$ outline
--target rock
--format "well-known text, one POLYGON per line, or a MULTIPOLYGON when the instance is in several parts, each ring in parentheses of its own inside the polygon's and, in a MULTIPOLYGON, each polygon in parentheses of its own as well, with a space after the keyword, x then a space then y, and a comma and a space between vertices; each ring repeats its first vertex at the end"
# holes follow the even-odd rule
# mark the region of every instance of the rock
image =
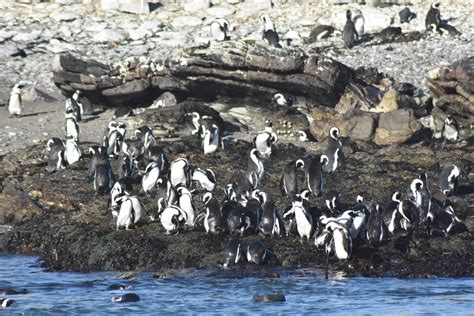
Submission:
POLYGON ((183 5, 183 10, 187 12, 192 12, 204 9, 209 8, 210 4, 210 1, 208 0, 191 0, 193 1, 189 1, 184 4, 183 5))
POLYGON ((382 98, 382 99, 378 105, 374 108, 370 109, 371 112, 380 113, 385 113, 397 110, 399 109, 399 94, 396 90, 392 89, 391 89, 385 93, 382 98))
POLYGON ((258 14, 259 13, 258 11, 264 10, 268 10, 272 9, 273 5, 272 0, 245 0, 241 5, 241 9, 240 14, 246 15, 246 16, 258 14))
POLYGON ((139 14, 149 14, 150 12, 149 5, 147 0, 119 0, 119 5, 118 9, 121 11, 130 13, 139 14))
POLYGON ((23 49, 20 49, 16 44, 10 43, 6 43, 8 44, 0 45, 0 58, 4 58, 20 56, 24 55, 26 58, 26 55, 23 49))
POLYGON ((370 141, 374 135, 377 124, 377 115, 357 110, 353 110, 352 112, 347 113, 346 117, 348 118, 348 128, 347 135, 350 139, 364 141, 370 141))
POLYGON ((102 94, 110 100, 115 104, 120 105, 125 105, 134 100, 139 101, 142 96, 147 94, 147 90, 150 86, 149 80, 142 79, 144 80, 129 81, 117 87, 102 90, 102 94))
POLYGON ((119 7, 119 0, 101 0, 100 3, 101 9, 104 10, 117 10, 119 7))
POLYGON ((0 30, 0 44, 6 41, 7 40, 11 39, 14 35, 16 33, 9 31, 0 30))
POLYGON ((80 4, 84 1, 80 0, 55 0, 54 2, 58 4, 65 5, 80 4))
POLYGON ((126 39, 125 35, 120 32, 108 29, 107 29, 98 33, 93 36, 92 40, 97 43, 120 42, 126 39))
POLYGON ((0 224, 10 224, 16 221, 21 220, 30 219, 41 214, 42 210, 30 199, 26 193, 11 186, 7 186, 0 194, 0 224))
POLYGON ((403 143, 407 141, 422 129, 422 124, 416 120, 412 109, 400 109, 398 110, 380 114, 378 128, 376 129, 374 141, 377 145, 387 145, 397 143, 403 143))
POLYGON ((17 34, 13 36, 12 40, 16 42, 23 42, 28 43, 36 41, 40 36, 40 32, 42 31, 34 31, 32 32, 27 32, 17 33, 17 34))
POLYGON ((68 22, 76 20, 78 17, 79 16, 71 12, 53 12, 50 16, 54 21, 59 22, 64 21, 68 22))
POLYGON ((218 17, 223 17, 234 14, 236 10, 235 8, 228 6, 214 6, 208 9, 207 8, 207 13, 213 16, 218 17))
POLYGON ((370 86, 364 86, 360 84, 356 83, 352 83, 347 86, 342 96, 339 101, 335 107, 335 110, 342 114, 347 112, 352 109, 359 109, 365 111, 371 111, 374 107, 380 100, 380 90, 374 87, 370 86))
POLYGON ((186 27, 197 26, 201 25, 203 23, 202 19, 199 18, 194 16, 179 16, 174 19, 171 23, 173 27, 178 29, 182 27, 186 27))
POLYGON ((285 302, 286 300, 285 296, 282 294, 265 294, 263 295, 254 295, 253 297, 253 301, 256 302, 285 302))
POLYGON ((236 4, 240 3, 242 0, 227 0, 227 3, 235 5, 236 4))

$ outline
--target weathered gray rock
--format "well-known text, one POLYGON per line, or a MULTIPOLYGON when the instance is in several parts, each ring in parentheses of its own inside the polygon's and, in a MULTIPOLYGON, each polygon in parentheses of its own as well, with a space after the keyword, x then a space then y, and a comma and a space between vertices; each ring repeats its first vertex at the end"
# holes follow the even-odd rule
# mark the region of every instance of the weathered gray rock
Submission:
POLYGON ((192 1, 187 1, 187 2, 183 4, 183 10, 187 12, 192 12, 204 9, 209 8, 210 4, 210 1, 208 0, 190 0, 192 1))
POLYGON ((374 135, 377 124, 378 115, 357 110, 354 110, 346 114, 348 121, 348 129, 347 134, 349 138, 353 140, 368 141, 372 140, 374 135))
POLYGON ((398 110, 381 114, 379 118, 379 123, 375 133, 374 142, 378 145, 387 145, 397 143, 403 143, 407 141, 422 129, 422 124, 416 120, 412 109, 400 109, 398 110))
POLYGON ((120 42, 124 40, 125 40, 126 36, 122 33, 114 30, 107 29, 98 33, 93 36, 92 40, 97 43, 120 42))
POLYGON ((11 57, 18 56, 22 54, 22 51, 16 44, 12 43, 8 43, 6 44, 0 45, 0 58, 6 58, 11 57))
POLYGON ((226 17, 226 16, 234 14, 236 10, 234 7, 228 6, 214 6, 206 10, 207 13, 213 16, 218 17, 226 17))
POLYGON ((179 16, 174 19, 171 23, 172 26, 176 28, 187 27, 198 26, 202 24, 203 23, 202 19, 199 18, 194 16, 179 16))
POLYGON ((50 16, 54 21, 59 22, 65 21, 68 22, 76 20, 79 16, 71 12, 53 12, 50 16))

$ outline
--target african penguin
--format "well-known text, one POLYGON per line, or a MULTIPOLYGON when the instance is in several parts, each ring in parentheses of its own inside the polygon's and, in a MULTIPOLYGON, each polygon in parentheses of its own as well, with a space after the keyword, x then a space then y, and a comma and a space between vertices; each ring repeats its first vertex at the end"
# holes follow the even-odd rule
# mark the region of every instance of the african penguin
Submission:
POLYGON ((279 186, 280 191, 283 196, 287 196, 292 200, 295 194, 299 193, 298 184, 298 172, 303 170, 305 165, 304 161, 302 159, 298 159, 292 161, 287 164, 283 171, 283 173, 280 179, 279 186))
POLYGON ((288 107, 292 105, 294 101, 294 97, 289 95, 286 96, 281 93, 277 93, 273 96, 272 101, 272 103, 273 105, 282 106, 288 107))
POLYGON ((365 20, 361 10, 355 9, 354 11, 355 13, 352 18, 352 21, 354 24, 356 32, 356 40, 358 40, 360 36, 362 36, 364 33, 364 28, 365 20))
POLYGON ((197 168, 193 170, 192 175, 192 180, 194 184, 198 191, 203 192, 213 192, 215 189, 217 182, 217 181, 216 177, 214 173, 211 169, 205 169, 197 168))
POLYGON ((10 95, 9 100, 8 100, 6 109, 10 112, 10 117, 16 116, 20 116, 21 115, 22 107, 23 109, 21 96, 23 85, 20 83, 14 85, 10 93, 10 95))
POLYGON ((46 143, 45 147, 42 152, 43 155, 48 155, 52 148, 56 146, 60 146, 65 147, 65 145, 64 141, 57 137, 53 137, 49 139, 48 139, 46 143))
POLYGON ((355 44, 355 42, 358 37, 358 36, 354 23, 351 19, 352 15, 350 10, 346 10, 346 19, 347 19, 343 30, 342 35, 344 43, 347 48, 352 48, 355 44))
POLYGON ((399 15, 400 23, 408 23, 412 20, 417 17, 416 13, 409 11, 411 10, 407 7, 403 8, 398 14, 399 15))
POLYGON ((211 37, 216 41, 224 41, 230 38, 228 36, 227 34, 228 30, 229 30, 230 24, 228 20, 224 18, 216 18, 210 25, 210 29, 211 37))
POLYGON ((119 212, 117 218, 116 229, 118 230, 123 227, 127 230, 129 230, 131 226, 137 224, 141 219, 145 212, 145 209, 143 205, 136 196, 124 195, 116 197, 116 202, 120 207, 119 212))
POLYGON ((211 192, 206 192, 202 197, 202 201, 204 205, 205 216, 204 219, 204 227, 207 233, 217 234, 222 233, 226 230, 223 224, 223 220, 220 208, 219 203, 215 197, 214 198, 211 192))
POLYGON ((263 177, 264 173, 264 168, 263 164, 259 159, 259 155, 260 157, 259 151, 255 148, 254 148, 249 151, 248 162, 247 172, 246 174, 251 184, 253 189, 256 189, 260 183, 263 177))
POLYGON ((93 112, 93 108, 91 103, 89 99, 83 95, 83 94, 80 90, 76 90, 72 97, 72 99, 76 102, 77 102, 81 109, 83 114, 88 115, 92 114, 93 112))
POLYGON ((64 143, 60 142, 56 142, 58 143, 51 143, 48 155, 48 159, 46 168, 45 168, 48 173, 52 173, 54 172, 65 168, 67 163, 64 156, 65 147, 64 143))
POLYGON ((169 177, 171 184, 175 187, 181 185, 187 187, 190 185, 191 177, 191 164, 187 159, 183 158, 178 158, 171 162, 170 166, 169 177))
POLYGON ((250 212, 243 206, 237 203, 230 211, 228 215, 226 220, 229 233, 232 234, 238 233, 241 235, 243 235, 245 231, 249 230, 252 225, 251 221, 250 212))
POLYGON ((254 263, 258 265, 264 264, 268 258, 270 252, 269 251, 263 243, 259 240, 254 240, 252 241, 251 241, 247 249, 247 261, 250 263, 254 263))
POLYGON ((418 227, 420 219, 420 209, 419 205, 412 200, 403 200, 400 205, 398 210, 402 217, 400 220, 400 227, 404 230, 409 232, 416 231, 418 227))
POLYGON ((146 195, 147 196, 155 191, 157 182, 161 174, 160 173, 160 169, 157 163, 153 161, 147 165, 145 169, 145 173, 142 178, 142 188, 146 195))
POLYGON ((224 252, 224 261, 223 266, 224 268, 228 268, 230 266, 238 263, 242 257, 243 248, 243 244, 242 240, 238 237, 237 236, 232 238, 226 246, 224 252))
POLYGON ((374 35, 374 39, 379 42, 389 42, 395 40, 398 36, 402 35, 402 29, 399 27, 394 27, 390 26, 385 28, 381 31, 377 33, 374 35))
POLYGON ((74 113, 70 112, 67 112, 65 118, 65 134, 66 138, 70 136, 78 143, 79 143, 79 139, 80 129, 78 122, 74 113))
POLYGON ((322 39, 324 39, 328 38, 332 35, 337 31, 333 26, 329 25, 317 25, 311 32, 309 36, 309 40, 312 42, 319 41, 322 39))
POLYGON ((6 308, 11 306, 14 302, 15 304, 15 300, 7 298, 0 298, 0 305, 2 308, 6 308))
POLYGON ((162 226, 165 230, 166 235, 172 232, 178 233, 178 228, 182 225, 187 221, 187 216, 185 212, 177 206, 173 205, 168 205, 159 216, 162 226))
MULTIPOLYGON (((284 217, 288 216, 288 213, 293 213, 295 218, 296 226, 297 231, 301 239, 302 238, 306 237, 306 239, 309 240, 311 236, 313 228, 313 220, 311 216, 303 205, 306 194, 304 190, 292 203, 292 208, 285 213, 284 217)), ((310 192, 307 189, 306 192, 310 192)))
POLYGON ((206 154, 212 154, 216 152, 220 143, 221 143, 219 131, 219 128, 214 123, 211 130, 207 129, 204 130, 202 142, 202 147, 205 155, 206 154))
POLYGON ((349 258, 351 254, 352 250, 352 239, 347 226, 336 221, 330 221, 326 226, 326 230, 332 235, 331 244, 331 248, 333 248, 337 258, 341 260, 345 260, 349 258))
POLYGON ((265 129, 257 134, 254 140, 254 144, 258 152, 262 158, 269 158, 272 152, 272 147, 278 140, 278 135, 274 132, 272 128, 273 124, 271 120, 265 120, 265 129))
POLYGON ((307 185, 309 190, 313 196, 317 197, 321 195, 323 191, 324 181, 324 168, 326 168, 330 160, 327 155, 323 154, 319 155, 316 155, 309 160, 305 165, 305 174, 307 185))
POLYGON ((441 191, 444 195, 449 196, 453 194, 457 190, 459 179, 460 174, 460 170, 457 166, 453 165, 446 167, 441 171, 439 178, 439 186, 441 191))
POLYGON ((279 42, 279 36, 277 32, 273 23, 268 15, 262 15, 260 19, 263 23, 263 32, 262 37, 268 45, 278 48, 282 48, 282 47, 279 42))
POLYGON ((251 191, 253 190, 253 186, 248 177, 241 173, 234 173, 228 180, 224 189, 226 195, 229 199, 233 201, 238 202, 250 196, 251 191))
POLYGON ((431 4, 430 8, 427 13, 425 20, 425 26, 427 30, 431 30, 433 31, 437 30, 440 23, 441 23, 441 19, 439 7, 440 7, 440 3, 435 2, 431 4))
POLYGON ((79 147, 73 137, 74 136, 67 136, 66 139, 64 155, 65 160, 69 166, 70 165, 73 164, 79 160, 81 156, 81 151, 79 147))
POLYGON ((260 191, 259 195, 262 196, 262 212, 260 220, 258 227, 259 231, 265 236, 272 236, 276 235, 279 236, 281 231, 282 224, 279 218, 278 213, 276 209, 275 202, 267 197, 266 193, 260 191))
POLYGON ((96 194, 103 194, 109 191, 112 187, 114 178, 111 166, 107 156, 106 151, 104 147, 99 147, 97 148, 90 148, 89 152, 93 154, 91 161, 90 172, 91 172, 90 176, 94 182, 94 187, 96 194))
POLYGON ((370 214, 368 218, 365 230, 365 238, 368 244, 372 246, 379 246, 387 237, 387 228, 384 222, 383 217, 383 211, 379 204, 376 205, 370 209, 370 214))
POLYGON ((185 187, 184 186, 180 186, 176 188, 176 190, 178 194, 178 205, 181 210, 185 213, 186 213, 186 220, 184 223, 186 226, 191 228, 194 227, 195 216, 196 214, 195 208, 191 192, 185 187))
POLYGON ((417 206, 421 207, 423 198, 422 193, 422 191, 424 187, 423 181, 420 179, 415 179, 411 182, 410 187, 410 191, 409 189, 408 195, 409 199, 414 202, 417 206))
POLYGON ((457 122, 453 117, 449 116, 444 120, 444 122, 443 127, 441 133, 442 137, 446 140, 451 142, 455 142, 458 140, 459 136, 459 126, 457 122))
POLYGON ((337 127, 333 127, 330 129, 328 143, 325 154, 329 160, 327 165, 325 166, 324 170, 330 172, 334 172, 337 168, 344 156, 342 143, 340 139, 340 132, 337 127))

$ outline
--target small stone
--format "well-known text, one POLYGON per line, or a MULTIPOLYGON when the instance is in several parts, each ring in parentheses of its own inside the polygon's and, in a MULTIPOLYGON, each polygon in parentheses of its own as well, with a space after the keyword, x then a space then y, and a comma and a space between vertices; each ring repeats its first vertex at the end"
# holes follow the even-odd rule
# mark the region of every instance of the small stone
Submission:
POLYGON ((107 29, 98 33, 93 36, 93 41, 97 43, 117 42, 121 42, 125 39, 125 35, 119 32, 108 29, 107 29))
POLYGON ((51 14, 50 17, 57 22, 66 21, 66 22, 73 21, 79 17, 75 14, 71 12, 55 12, 51 14))

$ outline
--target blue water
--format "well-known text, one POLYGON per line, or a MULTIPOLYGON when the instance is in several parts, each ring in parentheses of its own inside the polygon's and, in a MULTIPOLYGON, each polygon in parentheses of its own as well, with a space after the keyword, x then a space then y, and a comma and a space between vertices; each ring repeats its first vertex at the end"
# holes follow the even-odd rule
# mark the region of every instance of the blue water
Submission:
POLYGON ((0 313, 19 313, 31 315, 42 314, 85 314, 104 315, 112 313, 117 314, 249 314, 313 314, 317 313, 354 314, 443 314, 450 313, 471 315, 474 307, 474 278, 450 279, 443 278, 423 279, 367 278, 345 278, 338 274, 332 274, 329 280, 325 280, 320 271, 302 270, 276 270, 281 277, 276 279, 262 278, 269 271, 257 269, 225 271, 219 268, 204 270, 180 270, 165 278, 157 279, 152 277, 153 273, 142 273, 130 280, 120 278, 121 274, 116 272, 82 273, 48 272, 39 267, 38 259, 34 257, 15 255, 0 255, 0 288, 28 289, 29 294, 9 296, 17 301, 10 309, 0 309, 0 313), (254 294, 283 293, 286 297, 286 302, 274 303, 254 303, 252 299, 254 294), (141 302, 120 304, 111 302, 112 297, 131 291, 141 297, 141 302), (132 285, 132 289, 119 291, 107 291, 106 288, 112 284, 132 285))

